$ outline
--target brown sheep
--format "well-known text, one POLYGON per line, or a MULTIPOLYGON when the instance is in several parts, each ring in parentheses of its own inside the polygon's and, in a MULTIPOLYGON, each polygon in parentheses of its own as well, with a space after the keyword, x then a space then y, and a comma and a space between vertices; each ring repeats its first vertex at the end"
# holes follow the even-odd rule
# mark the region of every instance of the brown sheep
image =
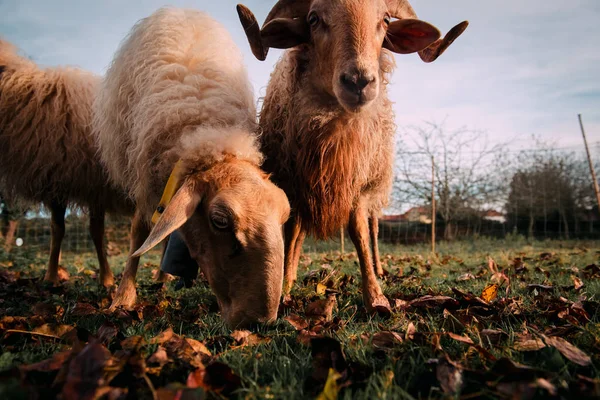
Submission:
POLYGON ((45 280, 57 282, 61 242, 65 232, 64 215, 68 206, 84 207, 90 211, 90 231, 98 256, 100 282, 106 286, 112 285, 114 278, 107 261, 104 240, 104 217, 106 212, 131 213, 131 205, 126 195, 108 183, 106 174, 96 154, 96 148, 91 133, 91 108, 99 81, 98 77, 80 70, 71 68, 55 68, 41 69, 34 63, 18 55, 14 46, 0 39, 0 155, 0 185, 5 195, 11 196, 31 202, 42 203, 51 210, 51 234, 50 257, 45 280))
POLYGON ((262 157, 255 138, 256 120, 254 97, 240 51, 222 25, 199 11, 164 8, 137 23, 119 49, 104 79, 101 91, 94 106, 94 127, 97 132, 103 162, 107 165, 110 177, 135 198, 136 210, 132 225, 131 253, 111 308, 134 305, 136 299, 135 278, 140 256, 176 230, 180 233, 193 258, 201 268, 217 298, 224 319, 231 328, 276 319, 282 289, 284 252, 283 225, 289 214, 289 204, 283 191, 275 186, 260 168, 262 157), (179 185, 171 201, 158 210, 164 188, 172 171, 179 185), (150 231, 150 220, 156 209, 161 216, 150 231))
POLYGON ((274 181, 286 191, 292 207, 292 216, 286 225, 286 253, 285 268, 286 290, 295 282, 302 242, 307 233, 322 239, 329 237, 346 224, 360 261, 364 301, 370 311, 389 311, 389 303, 378 284, 375 272, 382 273, 377 244, 378 216, 388 200, 392 181, 393 158, 394 116, 387 94, 388 78, 394 67, 392 52, 405 54, 418 51, 423 61, 434 61, 466 28, 467 22, 460 23, 442 40, 436 28, 418 19, 408 3, 402 0, 281 0, 274 6, 260 30, 253 14, 244 6, 238 4, 238 13, 254 54, 260 60, 265 59, 269 47, 288 49, 277 64, 269 82, 260 117, 262 150, 267 158, 264 165, 265 170, 272 173, 274 181))

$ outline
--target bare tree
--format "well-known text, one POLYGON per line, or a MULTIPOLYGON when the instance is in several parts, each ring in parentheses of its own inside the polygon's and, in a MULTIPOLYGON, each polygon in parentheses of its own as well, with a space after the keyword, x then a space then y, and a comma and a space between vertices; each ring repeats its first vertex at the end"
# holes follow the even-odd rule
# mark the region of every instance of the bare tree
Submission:
POLYGON ((514 159, 515 170, 510 182, 510 189, 506 207, 509 217, 509 223, 517 230, 523 231, 525 221, 527 221, 526 235, 531 238, 536 234, 536 230, 542 229, 545 238, 551 232, 555 232, 568 239, 573 231, 580 232, 580 223, 594 207, 594 196, 593 187, 590 181, 585 157, 581 154, 557 149, 553 146, 537 140, 537 148, 518 153, 514 159))
POLYGON ((448 240, 454 236, 454 223, 461 218, 483 211, 487 208, 503 206, 506 183, 501 172, 506 170, 505 143, 490 144, 486 133, 466 128, 449 131, 441 124, 428 122, 421 126, 410 126, 403 131, 397 152, 396 174, 393 200, 397 207, 407 204, 429 204, 431 200, 431 155, 435 158, 436 164, 434 170, 436 181, 435 189, 438 213, 445 225, 443 238, 448 240))

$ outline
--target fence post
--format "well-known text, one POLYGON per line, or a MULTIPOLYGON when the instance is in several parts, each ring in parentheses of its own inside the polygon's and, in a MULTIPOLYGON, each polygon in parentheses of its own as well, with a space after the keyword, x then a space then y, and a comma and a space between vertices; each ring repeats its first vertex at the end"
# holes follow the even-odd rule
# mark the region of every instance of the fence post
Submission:
POLYGON ((432 154, 431 158, 432 170, 432 178, 431 195, 432 215, 431 219, 432 221, 431 226, 432 224, 431 233, 431 242, 432 254, 435 254, 435 246, 436 214, 435 191, 435 164, 434 157, 432 154))
POLYGON ((589 149, 586 137, 581 114, 578 114, 578 117, 581 130, 586 151, 591 175, 592 176, 593 184, 597 201, 598 206, 600 211, 600 192, 593 164, 591 158, 589 149))

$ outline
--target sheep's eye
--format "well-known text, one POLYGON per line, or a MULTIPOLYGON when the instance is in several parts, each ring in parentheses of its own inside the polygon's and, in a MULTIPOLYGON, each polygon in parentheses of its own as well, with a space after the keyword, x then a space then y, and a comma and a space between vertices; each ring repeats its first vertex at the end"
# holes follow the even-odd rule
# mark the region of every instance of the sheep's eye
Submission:
POLYGON ((210 218, 211 223, 216 230, 222 231, 226 231, 231 230, 231 225, 230 220, 228 215, 220 211, 215 211, 217 212, 213 212, 210 218))
POLYGON ((309 14, 308 18, 308 22, 311 27, 315 27, 319 22, 320 20, 318 16, 315 12, 313 12, 309 14))
POLYGON ((388 26, 391 22, 391 17, 389 15, 385 15, 384 20, 385 25, 388 26))

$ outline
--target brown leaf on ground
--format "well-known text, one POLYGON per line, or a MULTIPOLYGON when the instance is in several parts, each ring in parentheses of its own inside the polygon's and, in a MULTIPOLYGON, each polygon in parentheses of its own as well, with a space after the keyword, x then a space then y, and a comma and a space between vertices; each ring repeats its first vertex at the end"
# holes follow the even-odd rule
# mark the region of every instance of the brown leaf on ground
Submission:
POLYGON ((64 311, 62 307, 42 302, 39 302, 34 305, 32 309, 34 315, 39 316, 46 320, 50 319, 54 319, 60 317, 64 311))
POLYGON ((456 366, 449 362, 445 358, 441 358, 437 363, 436 372, 436 377, 444 393, 448 395, 453 395, 459 392, 463 382, 462 370, 456 366))
POLYGON ((488 360, 495 361, 496 357, 491 354, 490 352, 479 345, 475 344, 472 339, 466 336, 458 335, 448 331, 447 335, 454 340, 468 345, 472 347, 488 360))
POLYGON ((195 353, 199 355, 210 356, 212 355, 210 351, 203 343, 197 340, 187 337, 184 338, 184 339, 188 345, 192 348, 195 353))
POLYGON ((405 333, 405 340, 410 341, 414 340, 415 335, 417 331, 415 326, 411 321, 408 325, 408 326, 405 333))
POLYGON ((535 291, 542 292, 549 292, 553 290, 554 288, 553 286, 549 285, 534 284, 530 284, 528 285, 527 286, 527 290, 532 291, 537 290, 535 291))
POLYGON ((77 303, 74 307, 70 312, 70 315, 80 317, 98 314, 99 310, 91 304, 87 303, 77 303))
POLYGON ((512 348, 518 351, 536 351, 546 347, 546 344, 540 339, 530 334, 515 334, 515 338, 512 348))
POLYGON ((193 371, 188 375, 187 382, 187 386, 190 388, 201 388, 205 390, 228 396, 241 387, 241 380, 239 376, 235 374, 231 368, 225 364, 220 362, 214 362, 203 368, 199 368, 193 371))
POLYGON ((157 350, 151 355, 150 355, 146 361, 147 367, 146 372, 155 375, 159 375, 164 365, 171 361, 169 358, 167 353, 164 347, 158 346, 157 350))
POLYGON ((589 279, 592 278, 600 278, 600 268, 597 264, 592 264, 587 266, 583 269, 583 273, 585 277, 589 279))
POLYGON ((301 344, 306 346, 310 346, 311 339, 323 336, 318 333, 311 330, 303 329, 302 330, 298 332, 297 341, 301 344))
POLYGON ((33 332, 40 333, 52 336, 61 337, 71 331, 75 329, 72 325, 64 325, 48 323, 34 329, 33 332))
POLYGON ((17 330, 26 330, 29 320, 28 318, 19 316, 5 316, 0 318, 0 330, 16 329, 17 330))
POLYGON ((448 332, 447 335, 451 338, 455 340, 466 344, 473 345, 474 343, 472 339, 466 336, 463 336, 455 334, 451 332, 448 332))
POLYGON ((150 339, 149 343, 152 344, 162 344, 168 341, 175 335, 171 327, 169 327, 158 335, 151 339, 150 339))
POLYGON ((98 329, 97 334, 99 340, 106 345, 109 345, 112 341, 118 335, 119 331, 117 327, 112 323, 108 321, 105 321, 102 326, 98 329))
POLYGON ((236 341, 237 345, 241 347, 249 345, 251 346, 263 343, 267 343, 271 341, 271 339, 255 333, 253 333, 247 330, 237 330, 231 333, 231 337, 236 341))
POLYGON ((93 342, 85 346, 82 351, 73 358, 69 364, 65 383, 62 390, 62 398, 67 400, 72 399, 96 399, 98 390, 108 385, 111 376, 115 376, 119 371, 115 369, 118 364, 112 357, 110 353, 104 346, 97 342, 93 342))
POLYGON ((481 339, 482 337, 482 342, 486 345, 499 345, 500 341, 508 336, 504 331, 495 329, 483 329, 480 333, 481 339))
POLYGON ((496 362, 489 371, 490 375, 500 378, 504 381, 531 381, 540 377, 548 377, 553 375, 549 372, 523 365, 506 358, 500 358, 496 362))
POLYGON ((181 336, 174 334, 167 342, 163 343, 169 357, 180 360, 194 367, 203 367, 203 363, 210 355, 209 350, 201 343, 193 339, 183 338, 181 336))
POLYGON ((571 277, 574 283, 574 289, 577 291, 583 288, 584 286, 584 285, 583 281, 579 278, 573 275, 571 277))
POLYGON ((139 350, 143 345, 144 347, 147 343, 146 341, 142 336, 138 335, 134 335, 136 336, 131 336, 121 341, 121 345, 123 349, 128 350, 139 350))
POLYGON ((72 354, 71 350, 60 352, 54 354, 51 358, 34 364, 24 365, 19 366, 19 370, 26 373, 31 371, 40 372, 46 372, 57 371, 62 368, 63 364, 68 360, 69 360, 72 354))
POLYGON ((395 332, 391 331, 382 331, 374 334, 371 338, 371 342, 374 348, 382 350, 388 350, 392 349, 402 343, 403 339, 401 335, 395 332))
POLYGON ((461 282, 470 280, 477 279, 472 273, 465 273, 456 278, 457 283, 458 282, 461 282))
POLYGON ((336 302, 336 298, 335 294, 330 294, 324 299, 317 300, 307 305, 305 311, 306 316, 313 320, 322 321, 331 321, 332 317, 332 313, 336 302))
POLYGON ((460 298, 459 301, 465 303, 470 306, 477 306, 490 307, 490 304, 485 301, 472 293, 464 292, 457 288, 450 289, 460 298))
POLYGON ((457 300, 453 298, 446 296, 439 296, 425 295, 425 296, 415 299, 409 302, 409 306, 416 308, 422 307, 429 308, 441 307, 446 308, 456 308, 459 304, 457 300))
POLYGON ((283 318, 298 331, 305 329, 309 326, 309 325, 308 321, 307 321, 298 315, 294 314, 291 314, 283 318))
POLYGON ((543 335, 542 334, 542 338, 547 345, 554 347, 565 357, 574 363, 583 366, 589 366, 592 362, 590 357, 584 352, 566 340, 560 337, 551 337, 543 335))

